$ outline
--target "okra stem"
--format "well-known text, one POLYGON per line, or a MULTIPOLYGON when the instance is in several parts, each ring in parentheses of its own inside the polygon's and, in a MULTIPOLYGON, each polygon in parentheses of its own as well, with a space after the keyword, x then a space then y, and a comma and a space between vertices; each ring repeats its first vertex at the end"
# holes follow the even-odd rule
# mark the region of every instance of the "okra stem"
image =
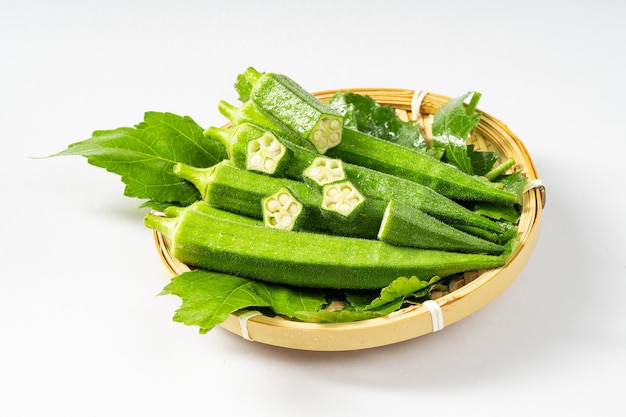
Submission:
POLYGON ((241 76, 245 77, 248 82, 252 85, 256 84, 262 75, 262 74, 252 67, 248 67, 241 75, 241 76))
MULTIPOLYGON (((152 229, 160 233, 165 236, 173 236, 175 232, 177 225, 178 221, 178 217, 167 217, 163 216, 153 213, 148 213, 144 218, 144 225, 148 228, 152 229)), ((173 214, 171 210, 169 214, 173 214)))
POLYGON ((204 131, 204 136, 212 139, 217 140, 226 148, 227 152, 231 145, 231 140, 233 136, 233 128, 222 128, 211 126, 204 131))
POLYGON ((515 165, 515 161, 514 158, 510 158, 505 161, 499 164, 487 173, 486 172, 485 176, 488 180, 492 181, 499 176, 503 174, 507 170, 515 165))
POLYGON ((472 115, 475 111, 479 101, 481 97, 481 93, 477 92, 473 92, 469 103, 467 104, 466 109, 466 114, 468 115, 472 115))

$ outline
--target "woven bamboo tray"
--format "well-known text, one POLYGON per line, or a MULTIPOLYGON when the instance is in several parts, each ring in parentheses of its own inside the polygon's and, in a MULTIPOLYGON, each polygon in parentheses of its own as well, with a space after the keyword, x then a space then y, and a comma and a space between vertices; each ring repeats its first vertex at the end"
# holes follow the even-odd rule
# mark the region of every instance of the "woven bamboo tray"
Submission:
MULTIPOLYGON (((527 263, 536 245, 540 230, 541 211, 545 205, 545 192, 530 156, 522 142, 500 121, 478 109, 482 116, 468 143, 474 143, 476 149, 500 151, 503 160, 512 157, 517 162, 512 171, 522 170, 528 178, 530 187, 524 194, 519 225, 519 244, 505 266, 495 269, 465 274, 464 278, 456 281, 455 288, 433 301, 399 310, 384 317, 350 323, 332 324, 305 323, 279 317, 268 317, 254 311, 244 311, 233 314, 220 326, 248 340, 286 348, 315 351, 346 351, 378 347, 408 340, 442 329, 472 314, 490 302, 512 283, 527 263)), ((437 94, 403 89, 355 88, 349 91, 368 95, 379 103, 392 106, 401 117, 407 120, 417 120, 428 140, 429 125, 435 111, 451 98, 437 94)), ((158 252, 170 275, 176 275, 189 270, 188 266, 172 257, 168 240, 155 230, 154 235, 158 252)), ((315 93, 321 100, 328 101, 337 90, 329 90, 315 93)))

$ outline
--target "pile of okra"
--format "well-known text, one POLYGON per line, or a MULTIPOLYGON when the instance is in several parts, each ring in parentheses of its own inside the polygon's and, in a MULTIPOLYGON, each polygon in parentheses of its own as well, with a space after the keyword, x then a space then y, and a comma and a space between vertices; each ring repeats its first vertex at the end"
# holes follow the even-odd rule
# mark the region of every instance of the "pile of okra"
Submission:
POLYGON ((520 204, 518 195, 494 183, 463 172, 456 167, 425 154, 346 126, 343 115, 284 75, 248 69, 237 81, 242 103, 239 107, 221 101, 218 109, 231 121, 227 127, 209 127, 203 134, 224 144, 228 158, 210 167, 196 167, 178 162, 173 169, 177 176, 195 185, 202 199, 186 207, 167 207, 160 216, 151 212, 145 219, 146 226, 162 233, 171 240, 172 255, 189 265, 273 283, 316 288, 351 289, 379 289, 401 276, 416 276, 426 280, 434 276, 445 277, 464 272, 499 267, 505 264, 507 257, 505 244, 514 232, 498 221, 468 208, 466 201, 512 207, 520 204))

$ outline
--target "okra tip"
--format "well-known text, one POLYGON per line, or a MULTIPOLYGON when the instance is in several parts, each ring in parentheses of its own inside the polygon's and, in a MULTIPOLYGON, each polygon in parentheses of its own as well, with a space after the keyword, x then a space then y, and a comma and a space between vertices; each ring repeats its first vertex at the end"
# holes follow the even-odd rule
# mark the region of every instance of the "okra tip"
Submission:
POLYGON ((466 107, 466 113, 468 116, 473 114, 475 111, 479 101, 482 95, 480 92, 475 91, 471 92, 472 93, 470 101, 466 107))

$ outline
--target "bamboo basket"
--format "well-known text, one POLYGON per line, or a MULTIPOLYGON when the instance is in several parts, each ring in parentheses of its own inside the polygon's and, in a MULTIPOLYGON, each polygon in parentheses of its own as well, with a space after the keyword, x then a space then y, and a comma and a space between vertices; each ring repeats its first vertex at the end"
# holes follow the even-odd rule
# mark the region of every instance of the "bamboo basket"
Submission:
MULTIPOLYGON (((286 348, 314 351, 347 351, 378 347, 406 341, 444 328, 472 314, 490 302, 511 284, 527 263, 538 241, 540 229, 541 212, 545 204, 545 192, 530 156, 522 142, 500 121, 480 110, 481 116, 480 122, 468 141, 480 150, 494 150, 500 152, 502 159, 515 158, 516 164, 511 171, 523 171, 528 178, 530 187, 524 192, 521 217, 518 226, 519 244, 505 266, 495 269, 467 273, 450 287, 450 291, 430 302, 405 308, 383 317, 355 322, 335 324, 305 323, 280 317, 269 317, 255 311, 243 311, 232 314, 221 326, 225 329, 248 340, 286 348)), ((436 110, 448 101, 449 97, 431 93, 405 89, 355 88, 348 91, 368 95, 381 104, 392 106, 400 117, 406 120, 416 120, 428 140, 429 125, 436 110)), ((171 277, 190 269, 171 255, 169 241, 155 230, 154 237, 158 252, 171 277)), ((338 90, 326 90, 314 94, 323 101, 328 101, 338 90)))

